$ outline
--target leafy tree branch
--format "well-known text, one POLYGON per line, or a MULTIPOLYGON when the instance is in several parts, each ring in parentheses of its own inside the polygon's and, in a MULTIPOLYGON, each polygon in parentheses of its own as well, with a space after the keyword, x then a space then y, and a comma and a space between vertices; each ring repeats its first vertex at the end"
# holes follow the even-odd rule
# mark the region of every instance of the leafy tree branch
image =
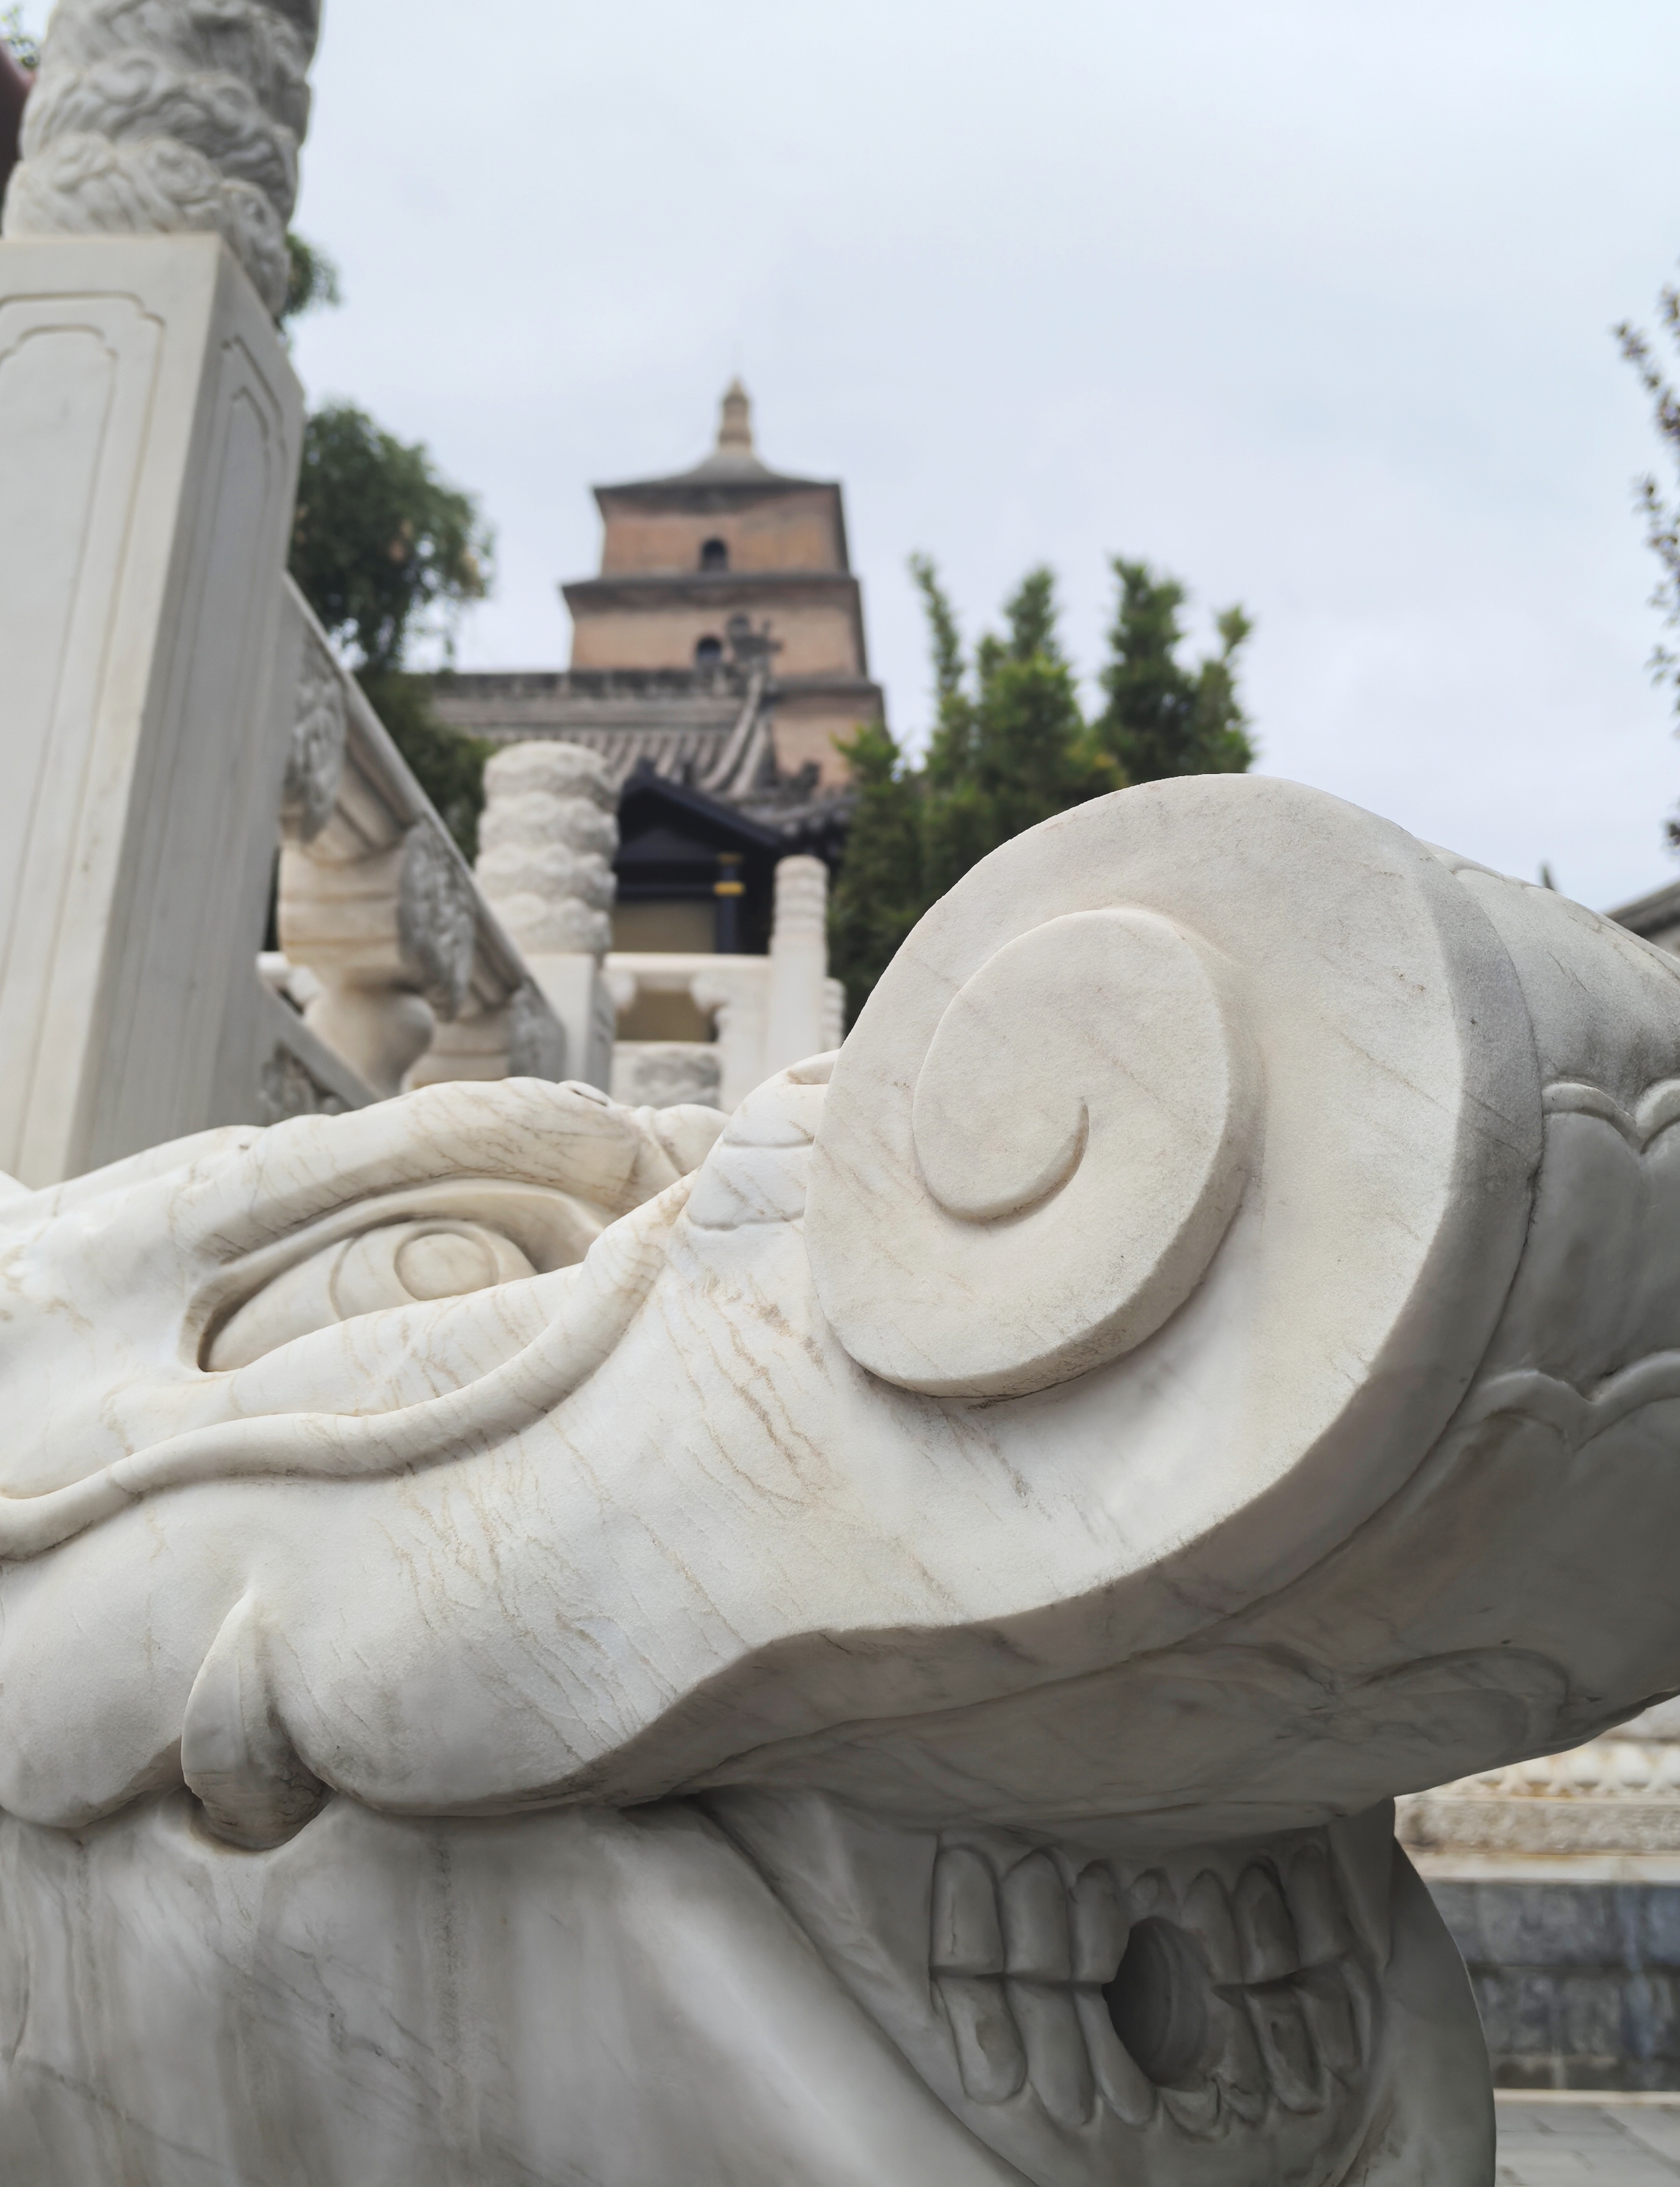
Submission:
POLYGON ((916 919, 980 858, 1025 829, 1105 791, 1171 775, 1246 770, 1255 756, 1236 683, 1239 655, 1252 627, 1239 606, 1217 616, 1218 649, 1194 665, 1183 661, 1184 586, 1141 561, 1115 560, 1119 591, 1100 682, 1105 704, 1090 722, 1082 714, 1076 677, 1060 643, 1054 575, 1042 565, 1029 571, 1005 605, 1003 631, 984 632, 968 657, 954 609, 930 558, 915 555, 909 566, 927 617, 936 713, 924 765, 914 768, 882 722, 866 723, 846 745, 857 800, 831 907, 831 954, 854 1017, 916 919))

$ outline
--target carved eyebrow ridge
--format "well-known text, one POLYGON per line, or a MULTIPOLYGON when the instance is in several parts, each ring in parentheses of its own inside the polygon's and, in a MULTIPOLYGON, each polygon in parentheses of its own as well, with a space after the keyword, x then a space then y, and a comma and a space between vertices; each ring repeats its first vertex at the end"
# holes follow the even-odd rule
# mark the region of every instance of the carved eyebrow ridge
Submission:
POLYGON ((155 1493, 198 1482, 263 1476, 364 1479, 443 1462, 465 1445, 496 1441, 537 1421, 572 1394, 607 1358, 645 1300, 664 1261, 663 1240, 685 1205, 694 1182, 690 1174, 603 1231, 570 1277, 556 1314, 529 1345, 480 1380, 390 1414, 360 1418, 310 1412, 250 1419, 196 1429, 135 1453, 70 1486, 25 1498, 0 1496, 0 1561, 20 1561, 40 1555, 155 1493))

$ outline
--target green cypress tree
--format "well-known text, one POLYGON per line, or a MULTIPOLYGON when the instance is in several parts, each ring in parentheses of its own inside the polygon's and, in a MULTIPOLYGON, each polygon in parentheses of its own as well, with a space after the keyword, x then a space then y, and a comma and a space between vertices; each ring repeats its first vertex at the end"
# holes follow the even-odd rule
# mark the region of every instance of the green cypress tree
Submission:
POLYGON ((1072 670, 1059 645, 1054 575, 1042 565, 1030 571, 1006 606, 1007 636, 985 636, 976 651, 977 706, 973 769, 986 801, 987 849, 1121 781, 1115 767, 1098 762, 1090 744, 1072 670))
POLYGON ((901 750, 883 722, 866 722, 840 748, 850 763, 855 800, 844 858, 829 902, 830 969, 846 987, 849 1020, 853 1019, 928 901, 923 886, 921 825, 922 779, 905 767, 901 750))
POLYGON ((922 769, 910 770, 884 724, 868 724, 848 746, 857 803, 830 918, 833 954, 853 1016, 918 917, 994 848, 1039 822, 1108 790, 1171 774, 1245 770, 1254 757, 1235 684, 1237 657, 1250 627, 1239 607, 1218 618, 1221 649, 1189 668, 1179 661, 1184 588, 1140 563, 1115 562, 1122 588, 1103 683, 1106 706, 1095 722, 1084 720, 1074 674, 1059 643, 1054 574, 1042 565, 1030 571, 1006 604, 1004 632, 983 635, 968 661, 952 605, 930 559, 917 555, 909 565, 927 611, 936 700, 936 722, 922 769))
POLYGON ((1188 668, 1177 657, 1185 635, 1179 612, 1187 597, 1185 588, 1173 578, 1157 576, 1147 562, 1114 558, 1113 567, 1120 586, 1115 616, 1109 632, 1110 661, 1100 677, 1106 705, 1093 726, 1094 741, 1133 784, 1188 774, 1247 771, 1256 755, 1235 685, 1238 655, 1253 627, 1239 605, 1228 609, 1216 620, 1221 649, 1188 668))
POLYGON ((976 649, 969 696, 952 611, 924 557, 913 567, 928 603, 941 700, 941 721, 930 747, 924 819, 924 875, 930 902, 950 887, 982 857, 1025 829, 1118 783, 1117 771, 1098 762, 1091 750, 1074 677, 1059 642, 1054 574, 1042 565, 1030 571, 1006 606, 1007 633, 983 635, 976 649))
POLYGON ((978 709, 969 689, 969 674, 954 611, 930 558, 916 554, 910 560, 911 574, 923 596, 935 676, 936 712, 921 779, 919 895, 924 909, 992 847, 985 798, 977 773, 978 709))

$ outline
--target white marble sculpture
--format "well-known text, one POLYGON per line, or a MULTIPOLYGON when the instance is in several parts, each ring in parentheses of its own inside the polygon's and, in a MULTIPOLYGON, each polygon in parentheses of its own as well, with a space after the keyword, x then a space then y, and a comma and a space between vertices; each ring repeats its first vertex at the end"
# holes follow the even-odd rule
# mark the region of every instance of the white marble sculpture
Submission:
POLYGON ((0 2177, 89 2187, 1485 2187, 1493 2175, 1488 2073, 1462 1967, 1391 1832, 1391 1796, 1580 1741, 1680 1684, 1671 1555, 1680 1428, 1680 968, 1574 905, 1445 856, 1330 798, 1273 781, 1216 778, 1136 789, 1053 820, 986 859, 916 930, 839 1053, 782 1073, 735 1113, 629 1111, 574 1087, 454 1083, 347 1116, 208 1134, 0 1207, 0 1386, 9 1420, 0 1519, 0 2177))
POLYGON ((319 27, 318 0, 57 0, 22 126, 22 156, 5 196, 7 235, 209 232, 223 236, 272 312, 278 312, 286 295, 289 264, 284 234, 298 188, 298 153, 310 113, 306 74, 319 27))

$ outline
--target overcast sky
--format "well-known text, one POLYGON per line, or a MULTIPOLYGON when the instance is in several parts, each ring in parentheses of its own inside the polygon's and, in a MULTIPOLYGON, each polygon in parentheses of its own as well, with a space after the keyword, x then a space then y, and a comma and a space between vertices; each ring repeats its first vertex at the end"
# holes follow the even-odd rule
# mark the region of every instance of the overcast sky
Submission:
POLYGON ((570 636, 555 582, 594 566, 599 537, 588 484, 681 467, 705 453, 724 381, 744 374, 771 463, 844 481, 874 658, 901 735, 925 732, 930 678, 905 557, 919 548, 939 560, 971 633, 1036 559, 1059 572, 1070 649, 1086 672, 1098 666, 1113 551, 1149 556, 1188 581, 1203 610, 1239 599, 1257 621, 1245 682, 1266 770, 1326 787, 1479 859, 1531 877, 1546 858, 1569 893, 1604 906, 1680 875, 1661 838, 1680 781, 1667 703, 1644 671, 1657 627, 1630 482, 1658 459, 1642 393, 1610 339, 1619 318, 1643 318, 1680 255, 1680 175, 1672 123, 1680 18, 1671 0, 711 0, 329 1, 298 225, 340 262, 347 304, 301 329, 295 353, 312 398, 351 396, 479 493, 499 537, 497 593, 462 628, 463 666, 564 666, 570 636))

